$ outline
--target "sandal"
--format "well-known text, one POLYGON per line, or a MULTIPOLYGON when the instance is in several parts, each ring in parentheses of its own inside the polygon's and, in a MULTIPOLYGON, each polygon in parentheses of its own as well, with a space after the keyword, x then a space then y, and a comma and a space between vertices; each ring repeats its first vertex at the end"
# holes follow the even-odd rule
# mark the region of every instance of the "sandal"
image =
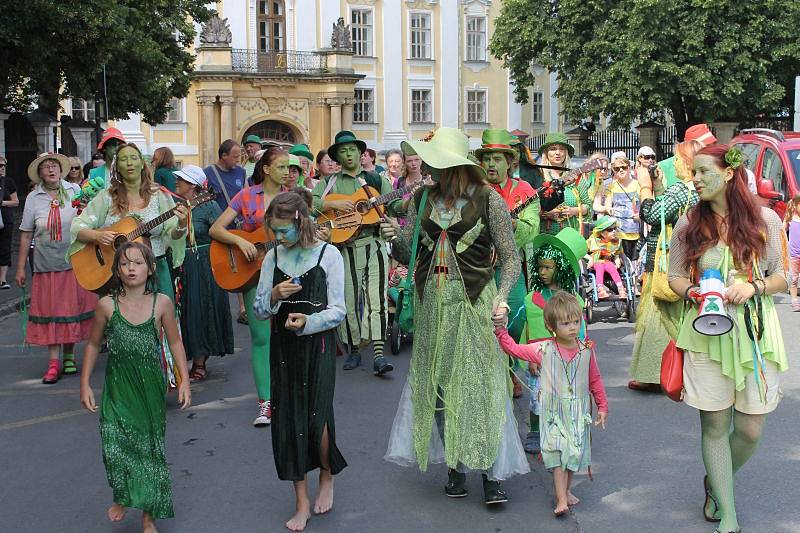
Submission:
POLYGON ((708 522, 720 522, 722 518, 716 518, 715 515, 718 508, 718 504, 716 500, 711 492, 711 488, 708 482, 708 476, 706 475, 703 480, 704 486, 705 495, 705 499, 703 507, 703 511, 704 519, 708 522), (710 502, 714 503, 714 512, 709 514, 707 511, 710 502))
POLYGON ((189 373, 190 382, 198 382, 203 380, 207 378, 208 374, 205 365, 206 364, 200 365, 193 363, 192 367, 189 373))
POLYGON ((78 369, 75 360, 74 355, 68 355, 70 356, 65 355, 63 359, 63 368, 62 373, 65 375, 73 375, 77 373, 78 369))
POLYGON ((49 362, 48 368, 42 379, 42 383, 47 384, 54 384, 58 382, 60 374, 60 361, 57 359, 51 359, 49 362))

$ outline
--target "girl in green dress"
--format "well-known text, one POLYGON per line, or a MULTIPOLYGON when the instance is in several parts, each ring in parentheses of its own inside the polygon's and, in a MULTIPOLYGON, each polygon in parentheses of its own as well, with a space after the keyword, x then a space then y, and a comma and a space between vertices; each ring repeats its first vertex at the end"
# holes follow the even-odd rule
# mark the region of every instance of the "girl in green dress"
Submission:
POLYGON ((95 413, 98 409, 90 383, 90 378, 104 334, 110 349, 100 410, 100 429, 104 461, 114 503, 108 510, 108 518, 115 523, 122 520, 128 507, 142 509, 142 530, 147 533, 156 532, 155 519, 174 517, 169 472, 165 457, 165 395, 167 384, 161 353, 158 331, 164 329, 179 375, 178 400, 183 410, 190 405, 191 399, 185 353, 178 331, 172 301, 166 296, 156 292, 156 261, 151 249, 141 243, 127 242, 117 250, 113 265, 113 271, 120 288, 116 295, 103 297, 97 305, 92 333, 85 351, 84 371, 81 375, 80 395, 82 406, 95 413))

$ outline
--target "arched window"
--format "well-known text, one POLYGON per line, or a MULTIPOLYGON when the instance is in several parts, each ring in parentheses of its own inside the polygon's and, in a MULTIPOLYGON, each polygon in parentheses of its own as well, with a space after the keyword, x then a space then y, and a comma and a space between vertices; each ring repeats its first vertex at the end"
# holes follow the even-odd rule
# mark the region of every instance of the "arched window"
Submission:
POLYGON ((297 142, 293 131, 290 126, 282 122, 273 120, 267 120, 258 123, 250 127, 245 133, 243 138, 253 134, 259 136, 264 142, 273 142, 284 145, 291 145, 297 142))
POLYGON ((258 0, 257 13, 258 45, 259 52, 278 52, 285 51, 286 43, 286 28, 285 8, 283 0, 258 0))

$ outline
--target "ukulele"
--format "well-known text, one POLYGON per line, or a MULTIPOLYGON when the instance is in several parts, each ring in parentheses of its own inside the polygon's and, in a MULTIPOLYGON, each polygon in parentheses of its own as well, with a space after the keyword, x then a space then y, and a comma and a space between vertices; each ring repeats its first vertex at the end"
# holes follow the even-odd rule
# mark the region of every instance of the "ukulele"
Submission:
MULTIPOLYGON (((252 261, 248 260, 237 245, 226 244, 212 239, 209 251, 210 261, 213 276, 219 287, 230 292, 245 292, 258 283, 263 259, 269 251, 278 246, 280 242, 269 228, 263 226, 250 232, 232 228, 229 232, 252 243, 257 249, 257 258, 252 261)), ((331 230, 355 228, 360 227, 361 217, 356 213, 350 213, 331 220, 315 224, 316 229, 326 228, 331 230)))
POLYGON ((421 180, 413 184, 406 186, 385 194, 381 195, 373 188, 369 186, 361 187, 354 193, 350 195, 340 194, 328 194, 324 200, 348 200, 354 203, 354 209, 350 211, 331 210, 323 212, 317 219, 317 223, 324 224, 343 216, 356 215, 359 219, 359 223, 354 226, 349 225, 332 227, 330 243, 339 244, 345 242, 354 236, 363 225, 371 225, 380 222, 385 215, 383 205, 400 198, 407 194, 412 193, 429 181, 421 180))
POLYGON ((585 162, 581 167, 569 171, 565 176, 551 180, 548 184, 544 185, 535 191, 535 194, 529 197, 520 203, 510 211, 512 219, 518 218, 524 209, 536 200, 540 199, 542 203, 541 210, 544 212, 551 211, 563 202, 563 198, 558 198, 558 195, 553 195, 549 198, 546 196, 541 196, 543 192, 552 187, 560 189, 566 184, 570 184, 580 175, 599 168, 607 168, 608 163, 605 160, 597 159, 585 162), (551 198, 552 205, 547 205, 545 202, 551 198))
MULTIPOLYGON (((174 216, 176 206, 147 222, 142 222, 134 216, 129 215, 110 226, 99 229, 99 231, 111 231, 117 233, 111 246, 94 243, 87 243, 82 249, 71 256, 70 261, 78 282, 84 289, 102 294, 108 293, 113 287, 113 277, 112 268, 116 250, 124 243, 130 241, 144 241, 149 245, 146 235, 153 229, 162 224, 174 216)), ((207 202, 214 200, 216 195, 212 189, 201 193, 191 200, 184 203, 190 209, 207 202)))

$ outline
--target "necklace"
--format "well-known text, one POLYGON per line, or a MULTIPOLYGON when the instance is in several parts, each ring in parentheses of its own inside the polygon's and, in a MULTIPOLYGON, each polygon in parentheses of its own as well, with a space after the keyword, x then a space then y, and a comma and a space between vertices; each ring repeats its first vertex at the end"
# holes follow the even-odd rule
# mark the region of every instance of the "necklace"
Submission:
POLYGON ((582 351, 580 343, 578 341, 578 353, 577 358, 572 358, 575 363, 571 378, 569 371, 568 364, 564 359, 562 355, 557 341, 555 339, 554 342, 555 346, 568 383, 568 390, 569 394, 574 396, 574 386, 576 379, 582 356, 582 351))

